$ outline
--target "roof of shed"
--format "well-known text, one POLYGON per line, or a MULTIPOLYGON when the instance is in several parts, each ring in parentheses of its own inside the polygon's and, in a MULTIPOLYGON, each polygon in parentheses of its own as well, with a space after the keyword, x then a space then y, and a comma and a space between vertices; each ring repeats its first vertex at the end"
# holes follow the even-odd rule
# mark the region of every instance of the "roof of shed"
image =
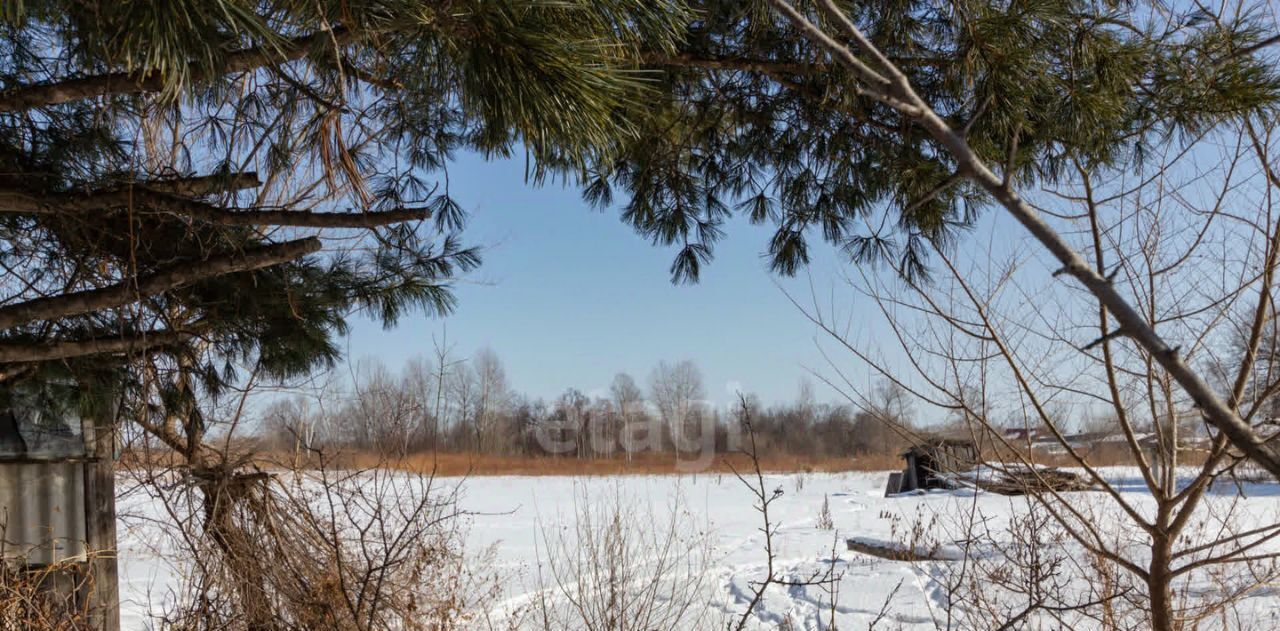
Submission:
POLYGON ((948 448, 957 447, 977 448, 972 439, 937 435, 926 435, 918 438, 918 442, 905 450, 899 455, 904 456, 914 453, 919 454, 948 448))

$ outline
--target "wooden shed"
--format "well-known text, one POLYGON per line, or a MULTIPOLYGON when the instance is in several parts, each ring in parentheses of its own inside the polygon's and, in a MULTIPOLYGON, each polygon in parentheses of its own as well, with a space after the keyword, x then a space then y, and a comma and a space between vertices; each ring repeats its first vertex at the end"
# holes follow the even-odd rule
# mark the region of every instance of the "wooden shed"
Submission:
POLYGON ((952 488, 953 484, 945 476, 950 473, 969 470, 980 463, 978 449, 972 440, 937 436, 924 437, 920 442, 904 451, 901 455, 905 462, 903 472, 891 473, 886 489, 886 496, 919 489, 952 488))

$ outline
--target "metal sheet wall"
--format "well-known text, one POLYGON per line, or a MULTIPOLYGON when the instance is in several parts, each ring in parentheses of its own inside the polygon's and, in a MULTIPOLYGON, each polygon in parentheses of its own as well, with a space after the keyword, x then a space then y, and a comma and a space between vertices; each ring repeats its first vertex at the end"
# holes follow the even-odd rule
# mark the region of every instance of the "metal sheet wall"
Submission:
POLYGON ((23 559, 30 564, 47 564, 67 560, 83 560, 85 555, 84 466, 83 462, 0 462, 0 537, 4 542, 4 559, 23 559))

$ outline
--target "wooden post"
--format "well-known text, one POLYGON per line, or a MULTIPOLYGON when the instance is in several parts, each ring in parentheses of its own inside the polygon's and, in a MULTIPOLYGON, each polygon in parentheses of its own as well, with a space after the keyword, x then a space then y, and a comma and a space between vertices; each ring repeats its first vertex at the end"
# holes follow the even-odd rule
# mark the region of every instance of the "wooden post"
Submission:
POLYGON ((92 578, 91 591, 88 595, 94 629, 101 631, 120 631, 114 471, 115 436, 113 418, 105 414, 97 419, 81 419, 87 458, 84 465, 86 537, 86 547, 89 552, 89 573, 92 578))

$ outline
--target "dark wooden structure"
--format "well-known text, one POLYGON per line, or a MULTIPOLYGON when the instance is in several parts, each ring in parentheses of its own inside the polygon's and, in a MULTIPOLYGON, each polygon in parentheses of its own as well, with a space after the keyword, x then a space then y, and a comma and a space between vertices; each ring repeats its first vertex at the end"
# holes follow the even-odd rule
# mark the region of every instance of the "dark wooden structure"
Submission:
POLYGON ((885 491, 886 496, 916 490, 953 488, 954 484, 948 479, 947 474, 970 470, 980 462, 978 449, 971 440, 938 436, 923 437, 920 442, 904 451, 901 455, 905 462, 904 471, 891 473, 885 491))
POLYGON ((952 489, 964 487, 1008 495, 1021 495, 1031 492, 1052 490, 1060 492, 1085 491, 1094 488, 1090 482, 1078 474, 1049 467, 1028 467, 1015 464, 994 463, 978 471, 978 466, 983 464, 979 450, 971 439, 931 436, 925 437, 901 454, 905 462, 903 471, 890 473, 885 492, 886 497, 900 493, 931 489, 952 489), (955 474, 970 473, 965 477, 955 474))

